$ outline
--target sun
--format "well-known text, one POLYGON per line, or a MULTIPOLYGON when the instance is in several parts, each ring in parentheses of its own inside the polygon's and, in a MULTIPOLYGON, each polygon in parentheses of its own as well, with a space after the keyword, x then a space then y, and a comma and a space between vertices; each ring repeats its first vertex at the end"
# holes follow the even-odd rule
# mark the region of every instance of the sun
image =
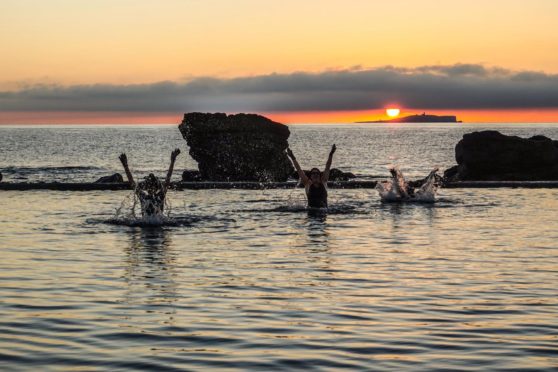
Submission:
POLYGON ((386 114, 390 117, 397 117, 400 113, 400 109, 398 108, 390 108, 386 109, 386 114))

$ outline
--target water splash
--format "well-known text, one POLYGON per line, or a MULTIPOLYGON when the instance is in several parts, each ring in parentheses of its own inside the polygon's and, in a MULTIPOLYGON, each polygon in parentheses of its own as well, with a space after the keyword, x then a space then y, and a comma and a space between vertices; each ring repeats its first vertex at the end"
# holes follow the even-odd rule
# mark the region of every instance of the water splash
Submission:
POLYGON ((287 205, 282 207, 288 210, 299 211, 307 209, 307 198, 305 194, 305 188, 301 187, 302 183, 302 179, 298 179, 296 183, 289 193, 287 197, 287 205))
POLYGON ((438 187, 436 180, 436 173, 438 169, 434 169, 430 173, 425 180, 424 184, 415 192, 414 200, 418 202, 428 202, 432 203, 436 201, 436 195, 438 187))
POLYGON ((171 217, 172 205, 167 197, 163 198, 164 206, 161 208, 148 198, 141 199, 140 193, 144 191, 137 188, 127 195, 116 210, 113 218, 108 221, 109 223, 133 226, 153 226, 174 225, 176 221, 171 217), (147 210, 154 211, 151 213, 146 213, 147 210))
POLYGON ((392 174, 392 179, 379 182, 376 186, 376 189, 379 193, 382 202, 415 202, 432 203, 436 201, 436 195, 438 186, 436 182, 436 174, 438 170, 436 167, 426 178, 420 188, 416 190, 406 181, 401 172, 397 167, 394 167, 389 170, 392 174))
POLYGON ((384 181, 378 182, 375 188, 379 193, 381 200, 387 202, 393 202, 405 200, 407 196, 402 194, 400 190, 408 190, 408 185, 398 167, 393 167, 389 169, 392 174, 392 178, 384 181))

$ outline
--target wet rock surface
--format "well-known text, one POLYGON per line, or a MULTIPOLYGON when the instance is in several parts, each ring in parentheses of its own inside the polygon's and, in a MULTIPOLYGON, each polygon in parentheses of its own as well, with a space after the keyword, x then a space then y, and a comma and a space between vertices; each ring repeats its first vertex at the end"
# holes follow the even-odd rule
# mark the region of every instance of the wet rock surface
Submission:
POLYGON ((182 181, 185 182, 191 182, 202 181, 201 175, 200 171, 196 170, 184 170, 182 174, 182 181))
POLYGON ((286 181, 294 170, 285 152, 288 145, 288 139, 290 132, 287 126, 270 120, 262 116, 254 114, 243 114, 227 115, 223 113, 186 113, 179 128, 190 149, 190 155, 197 161, 201 179, 212 181, 286 181))
POLYGON ((94 182, 95 183, 120 183, 124 182, 122 175, 119 173, 115 173, 115 174, 108 176, 101 177, 94 182))
MULTIPOLYGON (((416 180, 409 180, 408 183, 410 187, 415 188, 419 188, 423 186, 426 182, 428 180, 428 176, 424 178, 416 180)), ((444 184, 444 178, 437 174, 433 177, 435 177, 435 183, 438 187, 444 184)))
POLYGON ((357 176, 350 172, 344 172, 339 169, 335 168, 331 168, 333 169, 330 169, 330 173, 329 180, 334 181, 348 181, 348 180, 356 178, 356 177, 357 176))
POLYGON ((458 165, 447 169, 444 173, 444 178, 448 181, 525 181, 558 180, 558 142, 541 135, 525 138, 504 135, 497 131, 481 131, 464 135, 455 147, 455 154, 458 165))
MULTIPOLYGON (((357 176, 350 172, 344 172, 339 169, 335 168, 331 168, 330 171, 329 181, 348 181, 355 178, 357 176)), ((291 175, 291 178, 295 179, 299 178, 298 174, 295 170, 291 175)), ((310 170, 304 170, 305 174, 309 177, 310 177, 310 170)))

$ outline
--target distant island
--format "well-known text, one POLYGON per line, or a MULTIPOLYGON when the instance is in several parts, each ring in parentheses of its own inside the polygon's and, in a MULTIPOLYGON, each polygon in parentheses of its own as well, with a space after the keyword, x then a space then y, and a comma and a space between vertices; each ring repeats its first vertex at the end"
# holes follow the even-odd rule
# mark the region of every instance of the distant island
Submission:
POLYGON ((366 121, 359 121, 355 123, 460 123, 463 121, 458 121, 456 116, 450 115, 444 116, 432 115, 424 113, 420 115, 413 115, 392 119, 388 120, 366 121))

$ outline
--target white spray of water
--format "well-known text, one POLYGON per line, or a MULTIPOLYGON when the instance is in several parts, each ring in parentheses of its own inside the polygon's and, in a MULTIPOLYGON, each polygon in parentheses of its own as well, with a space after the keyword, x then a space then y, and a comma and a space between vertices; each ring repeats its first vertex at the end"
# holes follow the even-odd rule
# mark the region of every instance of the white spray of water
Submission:
POLYGON ((287 203, 286 210, 305 210, 307 207, 307 200, 304 189, 300 187, 303 182, 299 179, 295 185, 294 189, 291 189, 287 197, 287 203))
POLYGON ((437 169, 431 172, 427 177, 424 184, 417 191, 416 189, 414 199, 421 202, 436 202, 436 195, 438 187, 436 180, 436 175, 437 169))
POLYGON ((115 213, 114 220, 120 223, 130 225, 162 225, 167 223, 172 220, 170 216, 171 214, 172 206, 167 197, 164 200, 164 212, 158 206, 154 205, 152 207, 155 213, 151 214, 147 214, 142 212, 151 207, 145 203, 151 203, 151 200, 144 200, 143 206, 138 195, 138 190, 136 189, 125 197, 120 206, 116 209, 115 213))
POLYGON ((393 170, 393 175, 391 179, 384 181, 378 182, 376 189, 379 193, 381 200, 385 202, 399 202, 403 201, 412 202, 424 202, 431 203, 436 201, 437 186, 436 181, 436 175, 437 169, 433 170, 427 177, 423 185, 412 193, 402 193, 401 190, 410 190, 409 185, 398 168, 394 167, 393 170))

